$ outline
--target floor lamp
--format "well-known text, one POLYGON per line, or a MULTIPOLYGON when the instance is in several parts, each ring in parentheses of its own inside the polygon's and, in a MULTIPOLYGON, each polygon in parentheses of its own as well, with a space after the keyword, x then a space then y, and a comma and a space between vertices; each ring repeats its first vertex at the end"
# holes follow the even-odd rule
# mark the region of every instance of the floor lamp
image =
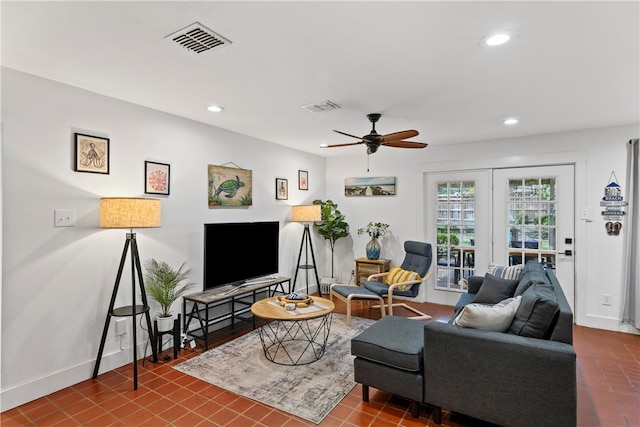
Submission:
POLYGON ((321 295, 320 283, 316 266, 315 257, 312 242, 310 235, 310 223, 321 220, 321 205, 298 205, 292 207, 291 220, 294 222, 304 222, 304 228, 293 285, 294 291, 299 270, 303 268, 306 272, 306 286, 307 294, 309 294, 309 269, 314 269, 319 294, 321 295), (303 246, 305 250, 305 262, 301 265, 301 261, 303 246), (309 250, 310 250, 313 264, 309 264, 309 250))
POLYGON ((161 204, 159 199, 139 198, 101 198, 100 203, 100 228, 120 228, 131 229, 126 235, 126 239, 105 322, 98 354, 92 378, 97 378, 105 344, 107 334, 112 316, 117 317, 132 317, 133 359, 133 371, 134 391, 137 387, 137 315, 144 314, 146 319, 147 328, 152 344, 153 361, 157 362, 157 355, 149 309, 142 273, 136 238, 133 228, 141 228, 160 227, 161 221, 161 204), (131 305, 114 308, 115 302, 126 259, 129 249, 131 249, 131 283, 132 301, 131 305), (141 294, 142 304, 136 304, 136 279, 141 294))

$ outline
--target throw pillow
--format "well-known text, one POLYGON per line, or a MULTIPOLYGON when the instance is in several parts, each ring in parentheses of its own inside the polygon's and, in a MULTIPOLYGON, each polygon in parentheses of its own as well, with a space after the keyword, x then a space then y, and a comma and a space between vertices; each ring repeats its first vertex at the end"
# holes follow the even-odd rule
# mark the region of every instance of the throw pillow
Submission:
POLYGON ((478 291, 473 301, 474 303, 495 304, 508 298, 513 297, 516 288, 518 284, 518 280, 509 280, 500 278, 486 273, 482 285, 478 291))
POLYGON ((556 318, 559 309, 552 286, 540 283, 534 283, 524 292, 520 306, 517 311, 509 330, 510 333, 522 336, 536 338, 548 338, 548 330, 556 318))
POLYGON ((522 264, 513 265, 508 267, 500 264, 491 263, 488 268, 487 273, 504 279, 514 280, 518 280, 520 277, 522 272, 523 266, 522 264))
POLYGON ((509 298, 494 305, 488 305, 472 303, 465 306, 453 322, 456 325, 463 327, 487 330, 499 332, 506 332, 514 319, 514 316, 520 304, 522 297, 509 298))
MULTIPOLYGON (((409 281, 418 280, 422 280, 419 274, 415 272, 403 269, 399 266, 395 266, 390 269, 385 279, 385 284, 390 285, 409 281)), ((402 285, 394 288, 401 291, 410 291, 413 285, 414 284, 408 285, 402 285)))

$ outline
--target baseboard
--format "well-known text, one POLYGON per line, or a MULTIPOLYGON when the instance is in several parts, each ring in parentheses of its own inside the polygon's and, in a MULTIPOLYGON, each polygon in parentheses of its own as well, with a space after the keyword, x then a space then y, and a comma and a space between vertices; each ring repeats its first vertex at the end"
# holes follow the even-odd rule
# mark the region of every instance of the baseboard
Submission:
MULTIPOLYGON (((0 392, 0 412, 3 412, 63 389, 74 385, 86 380, 92 378, 95 362, 95 358, 79 365, 39 378, 32 379, 28 382, 5 389, 0 392)), ((101 361, 99 374, 110 371, 117 368, 131 363, 132 359, 132 350, 130 348, 125 350, 121 350, 108 355, 103 355, 101 361)), ((144 344, 140 344, 138 350, 138 355, 144 355, 144 344)))
POLYGON ((576 320, 576 324, 580 326, 606 330, 610 331, 627 333, 636 335, 640 335, 640 332, 634 327, 630 325, 621 323, 620 319, 609 317, 596 316, 592 315, 587 315, 580 321, 576 320))

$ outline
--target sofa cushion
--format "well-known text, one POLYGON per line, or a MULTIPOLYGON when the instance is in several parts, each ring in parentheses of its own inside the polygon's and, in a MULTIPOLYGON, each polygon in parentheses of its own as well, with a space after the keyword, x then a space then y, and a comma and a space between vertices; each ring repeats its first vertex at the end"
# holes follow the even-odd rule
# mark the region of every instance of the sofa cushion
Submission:
POLYGON ((467 279, 467 292, 470 294, 477 294, 477 293, 482 285, 483 279, 484 281, 484 276, 469 276, 467 279))
POLYGON ((478 304, 474 303, 466 305, 455 319, 453 324, 463 327, 487 330, 499 332, 506 332, 509 328, 513 320, 520 303, 522 296, 510 298, 493 305, 478 304))
MULTIPOLYGON (((390 285, 410 281, 418 280, 422 280, 419 274, 413 271, 405 270, 400 267, 396 265, 390 269, 386 276, 385 280, 385 284, 390 285)), ((409 291, 414 284, 408 285, 402 285, 395 288, 402 291, 409 291)))
POLYGON ((495 304, 513 296, 516 288, 518 284, 518 280, 511 280, 499 278, 488 273, 486 273, 483 283, 473 301, 474 303, 495 304))
POLYGON ((473 303, 473 299, 475 298, 475 294, 462 293, 460 297, 455 306, 454 309, 455 314, 458 314, 461 309, 468 304, 473 303))
POLYGON ((351 354, 363 358, 399 369, 411 371, 418 371, 422 369, 423 357, 424 322, 417 320, 394 316, 385 316, 351 340, 351 354))
POLYGON ((534 283, 546 283, 550 284, 544 268, 539 262, 531 261, 527 263, 523 269, 521 278, 519 283, 515 291, 514 296, 523 295, 526 290, 534 283))
POLYGON ((559 310, 554 291, 552 286, 544 283, 534 283, 523 293, 521 302, 513 321, 509 329, 509 333, 527 337, 538 338, 548 338, 548 332, 550 328, 555 320, 559 310))
POLYGON ((513 265, 508 267, 500 264, 491 263, 488 268, 487 273, 504 279, 519 280, 522 273, 523 268, 522 264, 513 265))

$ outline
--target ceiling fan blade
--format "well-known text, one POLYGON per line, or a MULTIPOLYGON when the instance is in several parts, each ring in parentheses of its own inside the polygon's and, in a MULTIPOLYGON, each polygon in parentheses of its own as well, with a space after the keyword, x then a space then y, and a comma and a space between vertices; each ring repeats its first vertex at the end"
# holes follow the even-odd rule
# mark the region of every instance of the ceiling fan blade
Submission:
POLYGON ((406 131, 401 131, 383 135, 382 135, 377 138, 382 142, 400 141, 401 140, 411 138, 416 136, 420 133, 415 130, 404 130, 406 131))
POLYGON ((390 142, 382 143, 382 145, 390 147, 403 148, 416 148, 418 149, 427 147, 427 143, 414 142, 408 141, 392 141, 390 142))
MULTIPOLYGON (((347 136, 358 139, 362 140, 363 138, 358 136, 352 135, 341 131, 335 130, 334 131, 334 132, 347 136)), ((402 139, 404 138, 399 138, 402 139)))
POLYGON ((361 141, 360 142, 348 143, 340 144, 336 144, 324 146, 321 148, 331 148, 348 146, 359 145, 365 143, 361 141))

